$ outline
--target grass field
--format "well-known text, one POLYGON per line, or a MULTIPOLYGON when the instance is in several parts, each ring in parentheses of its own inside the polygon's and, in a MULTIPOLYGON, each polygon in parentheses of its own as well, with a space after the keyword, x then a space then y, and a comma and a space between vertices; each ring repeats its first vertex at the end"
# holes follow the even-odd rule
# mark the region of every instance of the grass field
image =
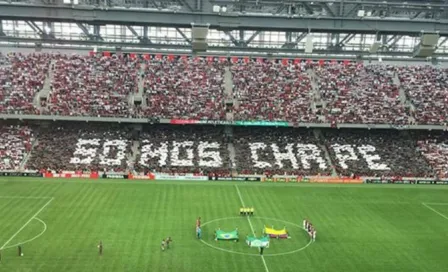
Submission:
POLYGON ((2 178, 0 182, 0 247, 3 247, 0 271, 77 271, 177 271, 207 272, 248 271, 272 272, 287 271, 314 271, 375 272, 448 271, 448 187, 429 185, 327 185, 305 184, 267 184, 224 182, 147 182, 104 180, 93 181, 79 180, 45 180, 30 178, 2 178), (243 238, 238 243, 221 241, 215 242, 212 236, 214 229, 232 230, 237 226, 242 236, 254 232, 260 233, 265 224, 280 228, 286 226, 293 238, 286 240, 273 240, 262 259, 257 250, 246 245, 243 238), (310 244, 308 236, 300 227, 305 216, 317 227, 317 241, 310 244), (249 220, 237 214, 242 203, 255 207, 255 216, 249 220), (203 242, 195 239, 195 219, 202 216, 203 228, 203 242), (171 235, 174 241, 171 248, 163 253, 160 249, 161 239, 171 235), (99 239, 104 242, 104 255, 99 258, 97 246, 99 239), (23 257, 18 257, 16 244, 23 243, 23 257))

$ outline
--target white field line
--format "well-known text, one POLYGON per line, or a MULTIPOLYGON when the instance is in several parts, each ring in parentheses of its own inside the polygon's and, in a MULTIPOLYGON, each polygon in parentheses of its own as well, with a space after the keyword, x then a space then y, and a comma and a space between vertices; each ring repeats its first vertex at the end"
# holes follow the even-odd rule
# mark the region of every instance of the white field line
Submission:
POLYGON ((47 229, 47 226, 45 222, 37 217, 35 217, 34 220, 36 220, 40 222, 44 226, 43 231, 34 237, 25 241, 12 245, 10 245, 4 248, 5 249, 13 248, 24 244, 29 243, 37 239, 45 233, 47 229))
POLYGON ((422 205, 423 205, 432 211, 444 218, 448 220, 448 217, 445 215, 441 213, 428 205, 431 205, 428 203, 429 204, 425 203, 422 203, 422 205))
POLYGON ((54 199, 55 198, 52 198, 47 202, 31 217, 16 233, 12 235, 10 239, 5 242, 1 248, 0 246, 0 250, 4 249, 24 228, 34 219, 35 219, 37 215, 45 209, 54 199))
MULTIPOLYGON (((235 187, 237 191, 239 198, 243 207, 245 207, 245 204, 240 192, 240 191, 237 185, 235 185, 235 187)), ((266 272, 269 272, 269 270, 266 263, 265 259, 263 255, 260 255, 265 268, 266 272)), ((248 221, 252 232, 255 237, 255 232, 251 221, 249 216, 247 216, 248 221)))
POLYGON ((429 203, 425 202, 424 204, 429 205, 448 205, 448 203, 429 203))

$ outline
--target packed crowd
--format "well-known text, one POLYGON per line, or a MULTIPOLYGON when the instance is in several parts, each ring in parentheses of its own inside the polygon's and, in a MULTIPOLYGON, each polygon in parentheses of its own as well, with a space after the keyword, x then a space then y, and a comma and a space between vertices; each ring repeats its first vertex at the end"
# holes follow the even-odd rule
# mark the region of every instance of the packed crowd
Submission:
POLYGON ((61 115, 102 116, 121 117, 130 115, 130 108, 128 100, 129 94, 138 92, 138 75, 139 63, 132 59, 121 57, 96 57, 76 55, 69 56, 62 55, 58 56, 54 56, 54 61, 51 68, 53 74, 50 95, 48 103, 48 109, 50 114, 61 115))
POLYGON ((226 176, 230 175, 231 166, 230 162, 228 146, 228 138, 221 127, 214 128, 199 126, 162 126, 157 126, 151 127, 146 131, 142 132, 140 136, 140 153, 137 158, 135 168, 138 172, 154 172, 176 174, 187 173, 226 176))
POLYGON ((394 81, 396 74, 394 66, 384 65, 369 65, 365 66, 355 63, 350 64, 335 64, 315 67, 315 72, 318 78, 318 85, 324 105, 323 109, 323 113, 326 118, 327 122, 348 123, 365 123, 396 124, 400 125, 409 123, 408 117, 400 100, 399 87, 394 81))
POLYGON ((417 142, 413 140, 406 134, 395 131, 356 130, 346 131, 339 131, 329 130, 324 132, 324 139, 329 154, 338 173, 345 176, 372 176, 423 177, 429 177, 435 175, 430 166, 418 150, 417 142))
POLYGON ((327 175, 331 174, 331 170, 326 160, 325 155, 317 139, 313 134, 312 130, 302 131, 289 128, 235 128, 233 140, 235 151, 235 161, 238 172, 242 174, 265 174, 269 176, 274 175, 296 175, 300 176, 309 175, 327 175))
POLYGON ((293 175, 297 176, 314 175, 332 175, 334 170, 341 176, 412 177, 448 177, 448 138, 446 133, 422 132, 363 130, 323 130, 321 135, 310 130, 299 130, 291 128, 258 128, 235 127, 233 132, 225 131, 222 127, 206 126, 186 126, 152 125, 140 133, 127 126, 96 124, 98 125, 71 123, 37 128, 32 130, 26 126, 0 125, 0 170, 18 170, 30 150, 31 152, 24 167, 30 170, 93 170, 123 172, 129 170, 175 174, 185 174, 189 173, 207 175, 228 176, 236 172, 240 174, 293 175))
POLYGON ((2 126, 0 129, 0 170, 10 170, 19 169, 19 168, 24 160, 27 153, 31 150, 32 144, 34 140, 34 136, 31 128, 24 126, 2 126))
POLYGON ((407 95, 415 108, 413 116, 418 124, 448 124, 448 69, 436 68, 432 66, 405 66, 396 68, 402 85, 407 95))
POLYGON ((448 136, 446 132, 438 133, 435 132, 431 133, 427 133, 417 132, 412 134, 417 143, 419 150, 433 169, 435 170, 436 174, 439 178, 448 178, 448 136))
POLYGON ((104 171, 125 172, 128 168, 128 156, 131 147, 130 132, 117 126, 107 124, 92 126, 81 124, 65 124, 42 128, 39 132, 38 143, 34 148, 25 168, 32 170, 46 170, 59 171, 63 170, 74 171, 104 171))
POLYGON ((43 87, 48 71, 51 55, 45 54, 29 54, 25 55, 18 53, 5 55, 0 53, 0 113, 17 114, 38 114, 39 110, 32 104, 36 95, 43 87))
POLYGON ((157 116, 161 118, 225 120, 224 93, 224 77, 225 67, 224 63, 218 62, 210 62, 206 59, 195 59, 180 58, 178 59, 157 59, 149 61, 146 64, 144 79, 144 88, 147 100, 147 107, 144 111, 146 116, 157 116))
POLYGON ((414 66, 366 65, 354 63, 324 63, 306 64, 298 62, 277 62, 258 59, 231 63, 220 59, 179 57, 175 56, 144 59, 125 56, 90 56, 35 53, 31 54, 12 53, 0 54, 0 113, 19 114, 44 114, 86 116, 153 117, 160 118, 226 120, 226 111, 231 110, 235 120, 254 120, 302 122, 355 123, 375 123, 401 125, 412 123, 448 125, 448 69, 431 66, 414 66), (136 93, 142 89, 144 104, 134 107, 131 94, 136 93), (234 107, 226 107, 225 101, 232 98, 230 92, 226 92, 226 87, 233 89, 234 107), (48 101, 36 99, 39 91, 48 95, 48 101), (227 75, 232 78, 231 84, 225 80, 227 75))
POLYGON ((234 87, 233 90, 234 97, 239 101, 234 110, 236 120, 259 120, 299 122, 318 122, 317 116, 313 111, 311 105, 314 97, 310 78, 305 65, 288 63, 288 64, 277 63, 269 61, 245 62, 234 64, 231 68, 234 87))

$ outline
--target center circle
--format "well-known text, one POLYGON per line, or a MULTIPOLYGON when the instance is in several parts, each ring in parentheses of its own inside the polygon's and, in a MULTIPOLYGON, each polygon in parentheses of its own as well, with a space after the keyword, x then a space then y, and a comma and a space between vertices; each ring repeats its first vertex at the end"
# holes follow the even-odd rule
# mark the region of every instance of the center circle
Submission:
MULTIPOLYGON (((241 252, 218 247, 208 242, 203 239, 199 240, 204 244, 214 249, 230 253, 242 255, 255 256, 260 256, 260 254, 250 253, 241 252)), ((263 256, 279 256, 291 254, 299 252, 307 248, 313 242, 310 236, 310 239, 307 244, 300 248, 286 252, 267 254, 263 254, 263 256)), ((254 217, 254 219, 260 219, 264 220, 275 221, 294 226, 300 229, 301 230, 306 232, 306 230, 302 228, 303 227, 299 225, 294 223, 279 219, 270 218, 262 217, 254 217)), ((224 218, 220 218, 209 221, 202 224, 202 228, 203 227, 211 223, 227 220, 245 218, 243 217, 228 217, 224 218)))

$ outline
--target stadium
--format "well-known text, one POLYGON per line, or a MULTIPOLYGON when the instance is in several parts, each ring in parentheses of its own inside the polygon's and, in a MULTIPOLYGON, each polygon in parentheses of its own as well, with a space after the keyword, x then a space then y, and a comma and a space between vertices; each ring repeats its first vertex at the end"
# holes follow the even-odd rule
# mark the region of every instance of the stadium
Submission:
POLYGON ((0 0, 0 272, 176 271, 181 272, 313 271, 376 272, 447 271, 448 199, 448 0, 373 1, 364 0, 0 0))

